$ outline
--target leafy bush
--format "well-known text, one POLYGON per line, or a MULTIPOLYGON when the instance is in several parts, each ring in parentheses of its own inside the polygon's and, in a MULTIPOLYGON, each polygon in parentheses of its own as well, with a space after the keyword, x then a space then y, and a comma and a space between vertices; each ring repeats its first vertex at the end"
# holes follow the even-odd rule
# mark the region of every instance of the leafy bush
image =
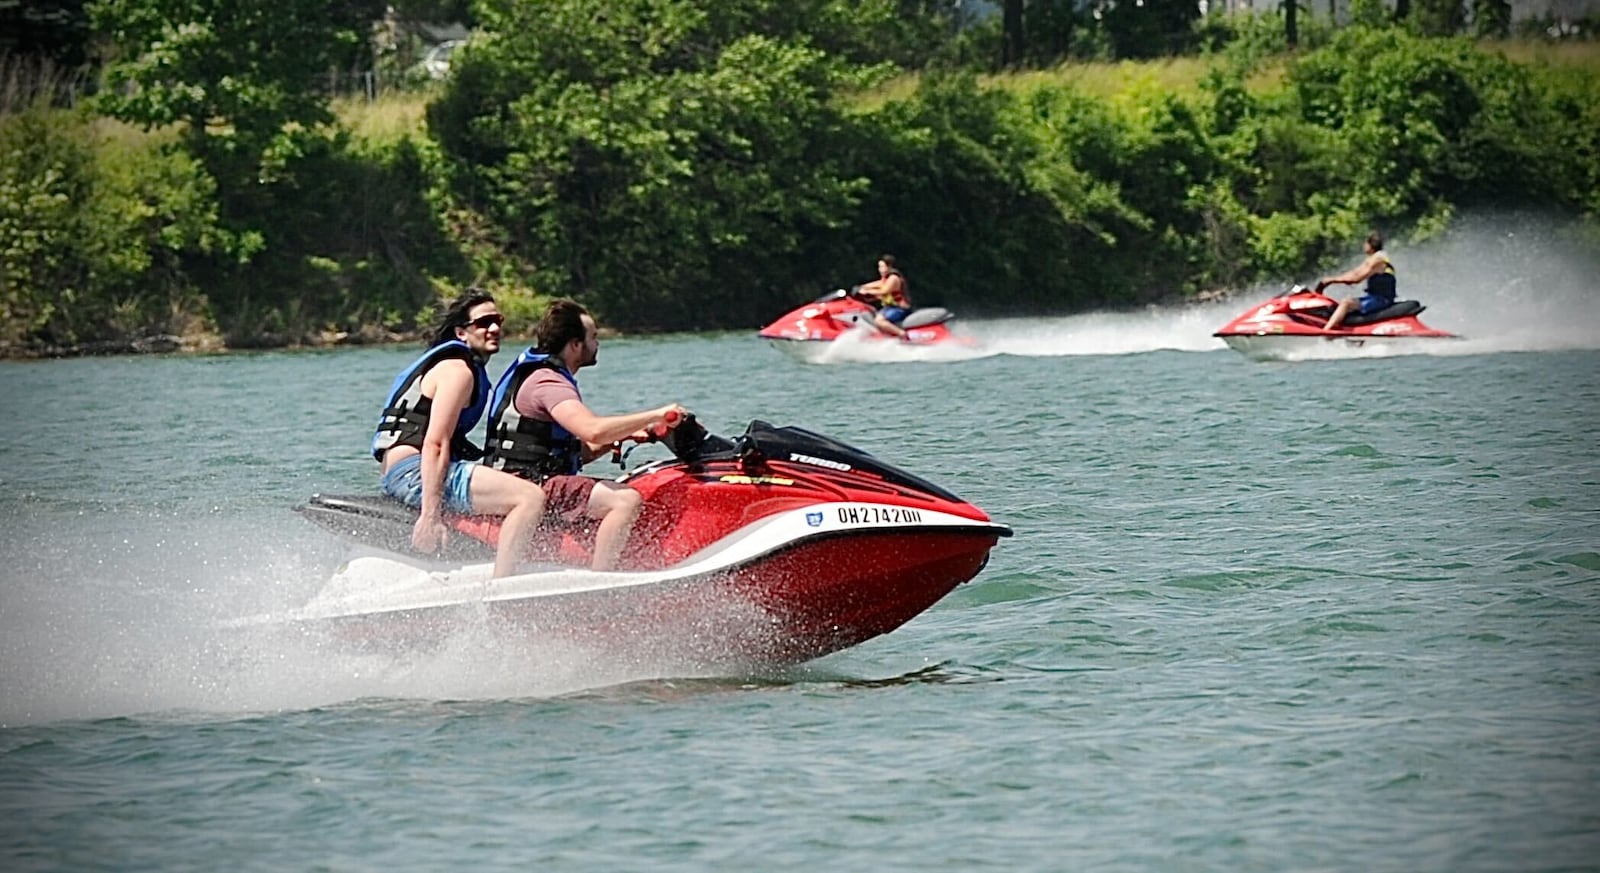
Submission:
MULTIPOLYGON (((1280 56, 1289 49, 1285 19, 1281 5, 1275 8, 1258 12, 1247 10, 1224 11, 1218 8, 1198 20, 1195 26, 1196 40, 1201 51, 1221 55, 1248 68, 1266 59, 1280 56)), ((1329 18, 1302 13, 1297 19, 1298 48, 1304 50, 1324 45, 1331 39, 1334 29, 1329 18)))
POLYGON ((500 225, 513 252, 534 264, 539 291, 581 297, 617 325, 678 329, 757 319, 771 310, 763 292, 785 295, 812 233, 845 223, 863 183, 839 171, 837 155, 852 123, 831 98, 843 87, 863 83, 866 75, 799 41, 764 35, 735 36, 751 4, 714 5, 636 1, 611 4, 611 16, 593 16, 588 3, 514 4, 484 10, 484 21, 496 34, 477 42, 456 70, 446 96, 429 110, 430 127, 453 164, 456 196, 500 225))
POLYGON ((1030 180, 1029 166, 1050 145, 1015 125, 1023 112, 1006 92, 980 90, 971 75, 927 76, 910 99, 888 103, 869 118, 847 158, 851 173, 870 181, 847 232, 836 236, 825 262, 869 277, 872 261, 882 251, 894 253, 907 270, 916 302, 985 308, 995 311, 1021 311, 1041 306, 1060 296, 1070 264, 1072 225, 1061 210, 1062 201, 1075 201, 1081 177, 1068 164, 1030 180))
POLYGON ((475 278, 429 196, 432 172, 426 150, 409 137, 381 145, 355 143, 342 136, 311 141, 317 147, 300 157, 297 174, 266 187, 260 199, 272 209, 259 214, 263 225, 262 248, 246 265, 232 259, 210 258, 192 265, 196 273, 206 278, 219 327, 231 346, 275 346, 317 342, 323 334, 350 334, 372 339, 416 330, 429 319, 438 296, 475 278))
MULTIPOLYGON (((1198 60, 1157 70, 1126 64, 1091 86, 1078 69, 1037 72, 983 83, 974 74, 923 72, 895 92, 872 91, 902 64, 945 64, 998 50, 996 18, 947 39, 940 14, 908 14, 901 0, 485 0, 482 27, 427 110, 429 138, 414 134, 421 104, 357 139, 330 124, 323 99, 299 79, 347 46, 363 4, 294 3, 327 31, 304 51, 253 59, 249 45, 286 34, 278 10, 253 31, 244 17, 213 22, 218 0, 105 0, 94 8, 125 27, 111 90, 100 106, 153 131, 104 136, 106 121, 28 104, 0 118, 0 345, 11 352, 122 343, 150 332, 219 329, 235 345, 283 345, 349 332, 372 340, 410 331, 468 283, 485 285, 520 323, 550 294, 584 298, 609 324, 638 329, 751 327, 799 300, 868 275, 877 254, 893 251, 907 268, 919 303, 945 303, 966 312, 1034 313, 1134 303, 1217 285, 1284 280, 1348 252, 1371 226, 1398 239, 1438 232, 1459 209, 1526 205, 1600 216, 1600 72, 1595 66, 1519 64, 1460 38, 1426 38, 1388 23, 1387 6, 1363 0, 1352 11, 1371 24, 1328 34, 1309 16, 1282 83, 1258 72, 1283 39, 1277 14, 1207 19, 1193 34, 1210 41, 1211 72, 1191 87, 1198 60)), ((1107 27, 1056 22, 1068 52, 1109 53, 1142 29, 1170 30, 1188 18, 1180 3, 1107 27)))
POLYGON ((1349 146, 1344 195, 1355 209, 1376 218, 1408 220, 1438 211, 1445 204, 1549 202, 1582 209, 1588 189, 1574 189, 1568 184, 1594 168, 1594 153, 1552 148, 1552 137, 1577 145, 1584 137, 1578 125, 1593 113, 1560 96, 1593 87, 1592 77, 1573 70, 1552 78, 1483 51, 1464 38, 1425 39, 1398 30, 1354 28, 1341 33, 1327 50, 1311 54, 1291 69, 1290 78, 1304 120, 1336 132, 1349 146))
POLYGON ((0 346, 22 352, 122 343, 150 333, 192 331, 203 319, 202 303, 181 267, 185 256, 213 248, 218 242, 212 181, 191 161, 181 156, 137 148, 96 137, 89 121, 81 114, 38 106, 0 119, 0 331, 0 346))

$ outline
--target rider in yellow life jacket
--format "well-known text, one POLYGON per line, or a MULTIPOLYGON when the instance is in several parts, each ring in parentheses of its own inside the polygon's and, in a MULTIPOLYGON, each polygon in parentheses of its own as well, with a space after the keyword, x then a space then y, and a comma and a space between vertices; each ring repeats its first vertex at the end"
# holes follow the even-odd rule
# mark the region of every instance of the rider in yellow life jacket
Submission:
POLYGON ((900 325, 911 311, 907 280, 898 269, 893 254, 883 254, 877 262, 879 279, 860 286, 856 289, 858 293, 872 299, 879 308, 874 321, 879 330, 904 339, 907 333, 900 325))

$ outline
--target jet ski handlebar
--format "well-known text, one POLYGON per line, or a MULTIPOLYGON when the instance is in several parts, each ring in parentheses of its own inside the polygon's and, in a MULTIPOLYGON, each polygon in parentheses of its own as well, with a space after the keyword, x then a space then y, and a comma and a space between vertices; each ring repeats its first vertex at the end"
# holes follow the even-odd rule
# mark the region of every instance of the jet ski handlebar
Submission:
MULTIPOLYGON (((679 425, 680 414, 675 410, 666 412, 661 421, 650 425, 646 430, 648 441, 653 442, 662 441, 672 429, 679 425)), ((693 419, 692 414, 687 417, 693 419)))
POLYGON ((836 300, 851 298, 870 302, 871 298, 861 292, 861 285, 857 284, 848 289, 840 288, 824 294, 816 298, 815 303, 825 303, 836 300))
POLYGON ((652 437, 667 446, 674 456, 683 461, 690 462, 697 460, 708 437, 708 432, 697 420, 693 413, 684 413, 681 417, 674 411, 666 414, 662 422, 652 428, 652 437))
MULTIPOLYGON (((708 440, 715 440, 697 420, 693 413, 680 413, 675 410, 666 413, 661 420, 644 429, 642 438, 636 436, 631 440, 634 444, 662 442, 680 461, 691 462, 697 460, 708 440)), ((625 452, 619 443, 613 447, 613 461, 620 465, 625 465, 626 455, 632 451, 631 445, 625 452)))

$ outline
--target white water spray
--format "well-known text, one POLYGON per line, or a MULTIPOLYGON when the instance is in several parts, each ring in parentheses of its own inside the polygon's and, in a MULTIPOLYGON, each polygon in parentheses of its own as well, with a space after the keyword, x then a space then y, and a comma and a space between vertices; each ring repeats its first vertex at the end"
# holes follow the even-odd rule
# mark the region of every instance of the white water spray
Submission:
MULTIPOLYGON (((1428 325, 1462 335, 1463 341, 1417 344, 1406 351, 1438 355, 1600 348, 1600 252, 1578 239, 1578 233, 1547 220, 1517 215, 1477 215, 1464 218, 1443 238, 1413 247, 1392 244, 1387 247, 1399 270, 1401 298, 1421 300, 1427 308, 1422 318, 1428 325)), ((1295 281, 1310 284, 1316 277, 1286 277, 1283 285, 1240 290, 1225 301, 1043 318, 972 321, 965 326, 988 353, 1036 357, 1125 354, 1163 350, 1206 351, 1227 349, 1212 333, 1232 318, 1295 281)), ((1368 349, 1366 354, 1383 354, 1383 349, 1368 349)))
POLYGON ((678 663, 651 640, 629 639, 625 656, 608 647, 514 635, 468 614, 412 649, 362 649, 303 624, 263 624, 241 627, 239 619, 292 612, 316 595, 336 568, 343 549, 338 543, 302 528, 301 520, 284 511, 284 518, 264 525, 221 519, 165 519, 133 526, 116 536, 93 525, 19 534, 0 553, 16 571, 0 596, 0 726, 78 719, 171 713, 239 714, 306 709, 366 698, 449 700, 543 698, 649 678, 698 676, 694 665, 678 663), (13 544, 40 557, 35 562, 7 553, 13 544))

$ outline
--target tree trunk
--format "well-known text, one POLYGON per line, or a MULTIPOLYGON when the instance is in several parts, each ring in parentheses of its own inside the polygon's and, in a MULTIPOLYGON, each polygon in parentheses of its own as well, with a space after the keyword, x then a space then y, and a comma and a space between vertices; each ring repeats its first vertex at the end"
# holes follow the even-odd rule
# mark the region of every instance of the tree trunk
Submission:
POLYGON ((1286 38, 1288 47, 1292 49, 1296 48, 1298 44, 1297 16, 1298 8, 1298 0, 1284 0, 1282 7, 1285 14, 1286 38))
POLYGON ((1002 67, 1013 68, 1020 65, 1024 56, 1025 46, 1023 27, 1023 12, 1024 0, 1004 0, 1003 21, 1002 67))
POLYGON ((1507 0, 1474 0, 1474 30, 1479 37, 1504 39, 1510 34, 1511 3, 1507 0))

